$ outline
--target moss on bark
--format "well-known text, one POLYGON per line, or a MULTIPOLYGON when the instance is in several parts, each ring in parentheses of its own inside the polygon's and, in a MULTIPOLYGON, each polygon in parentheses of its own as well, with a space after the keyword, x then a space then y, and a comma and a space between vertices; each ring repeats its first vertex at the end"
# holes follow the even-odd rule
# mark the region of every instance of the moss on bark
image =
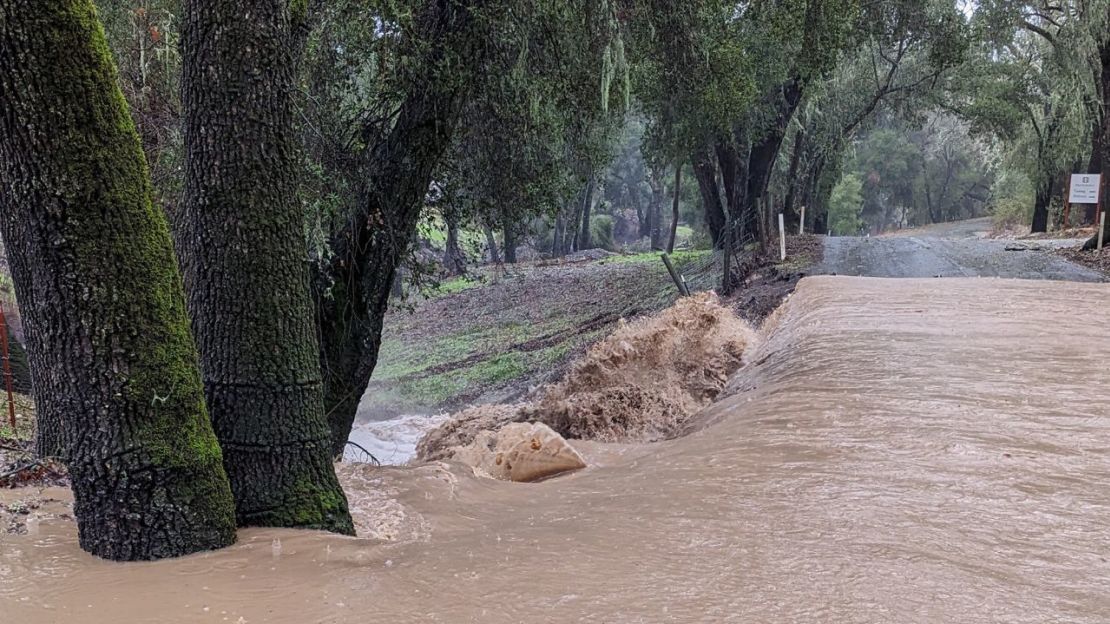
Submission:
POLYGON ((182 94, 185 111, 186 186, 178 239, 195 333, 201 353, 206 395, 236 501, 240 525, 304 527, 354 533, 345 497, 335 475, 329 450, 330 434, 323 412, 323 387, 305 257, 303 213, 296 194, 298 163, 293 122, 294 71, 307 2, 282 0, 186 0, 183 36, 185 63, 182 94))
POLYGON ((235 541, 234 507, 222 459, 205 407, 195 344, 189 331, 182 286, 165 217, 151 202, 149 179, 138 136, 123 97, 102 30, 90 0, 9 0, 0 7, 0 162, 0 179, 11 192, 0 227, 10 253, 14 282, 23 313, 40 423, 39 451, 65 458, 72 477, 81 546, 100 557, 125 560, 161 558, 225 546, 235 541))

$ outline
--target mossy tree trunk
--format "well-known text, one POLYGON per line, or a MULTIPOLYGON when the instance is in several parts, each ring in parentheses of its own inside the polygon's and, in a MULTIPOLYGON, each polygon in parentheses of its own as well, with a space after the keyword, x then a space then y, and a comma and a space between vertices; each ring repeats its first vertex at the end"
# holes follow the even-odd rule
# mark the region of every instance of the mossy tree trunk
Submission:
POLYGON ((39 414, 48 437, 39 449, 64 456, 70 471, 81 547, 93 554, 115 560, 156 559, 227 546, 235 540, 234 507, 219 448, 206 412, 195 344, 189 331, 181 280, 175 264, 168 225, 162 212, 151 204, 149 178, 137 134, 118 84, 105 38, 90 0, 4 0, 0 5, 0 173, 3 233, 24 321, 39 414))
POLYGON ((305 5, 281 0, 188 0, 184 2, 182 95, 185 112, 186 186, 178 236, 188 299, 201 357, 205 391, 234 495, 239 525, 300 527, 354 533, 347 502, 333 470, 330 432, 323 412, 323 386, 305 253, 303 214, 296 199, 297 159, 293 120, 295 61, 301 15, 290 15, 290 8, 305 5))

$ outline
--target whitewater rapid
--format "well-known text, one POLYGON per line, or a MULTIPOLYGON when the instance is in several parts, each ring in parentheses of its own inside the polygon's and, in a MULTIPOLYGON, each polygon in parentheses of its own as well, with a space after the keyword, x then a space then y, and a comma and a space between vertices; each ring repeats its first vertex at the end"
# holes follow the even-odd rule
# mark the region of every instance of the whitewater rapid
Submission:
POLYGON ((351 462, 369 462, 365 452, 372 454, 383 466, 403 466, 415 457, 417 444, 424 435, 442 423, 449 417, 445 414, 433 415, 423 415, 413 414, 382 421, 368 422, 357 424, 352 430, 348 440, 355 445, 349 444, 345 450, 344 459, 351 462))

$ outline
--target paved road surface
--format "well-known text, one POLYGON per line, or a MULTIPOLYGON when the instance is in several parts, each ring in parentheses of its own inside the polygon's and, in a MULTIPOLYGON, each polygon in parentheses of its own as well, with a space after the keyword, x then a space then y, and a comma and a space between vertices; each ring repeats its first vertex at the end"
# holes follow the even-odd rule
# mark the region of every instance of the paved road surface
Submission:
POLYGON ((911 278, 919 277, 992 277, 1093 282, 1106 281, 1101 274, 1048 253, 1051 248, 1077 245, 1082 241, 1064 240, 1011 241, 985 239, 990 227, 989 218, 932 226, 895 235, 868 238, 850 237, 831 237, 826 240, 824 261, 816 273, 858 276, 911 278))

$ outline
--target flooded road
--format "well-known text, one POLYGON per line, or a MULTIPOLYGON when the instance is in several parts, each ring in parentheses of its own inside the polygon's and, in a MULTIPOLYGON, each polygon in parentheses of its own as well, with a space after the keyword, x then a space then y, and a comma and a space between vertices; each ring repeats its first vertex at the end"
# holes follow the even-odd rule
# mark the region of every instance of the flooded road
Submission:
POLYGON ((854 237, 830 237, 824 239, 825 249, 823 263, 816 268, 816 273, 857 276, 910 278, 991 277, 1098 282, 1106 280, 1100 273, 1069 262, 1048 252, 1053 249, 1079 246, 1084 241, 1077 239, 994 240, 987 238, 992 227, 990 218, 933 225, 924 228, 900 231, 890 235, 866 238, 854 237))
POLYGON ((0 620, 6 623, 229 622, 572 622, 981 623, 1106 622, 1110 608, 1110 394, 1105 373, 1110 334, 1098 326, 1110 304, 1110 287, 1094 284, 967 279, 888 280, 821 276, 807 279, 770 324, 733 386, 739 392, 698 416, 687 437, 651 445, 580 445, 591 467, 579 473, 532 485, 478 479, 460 465, 434 464, 411 469, 344 465, 340 473, 356 514, 360 539, 292 531, 244 530, 237 546, 215 553, 149 564, 115 564, 95 560, 78 550, 74 525, 59 502, 45 505, 42 519, 24 535, 0 535, 0 620))

